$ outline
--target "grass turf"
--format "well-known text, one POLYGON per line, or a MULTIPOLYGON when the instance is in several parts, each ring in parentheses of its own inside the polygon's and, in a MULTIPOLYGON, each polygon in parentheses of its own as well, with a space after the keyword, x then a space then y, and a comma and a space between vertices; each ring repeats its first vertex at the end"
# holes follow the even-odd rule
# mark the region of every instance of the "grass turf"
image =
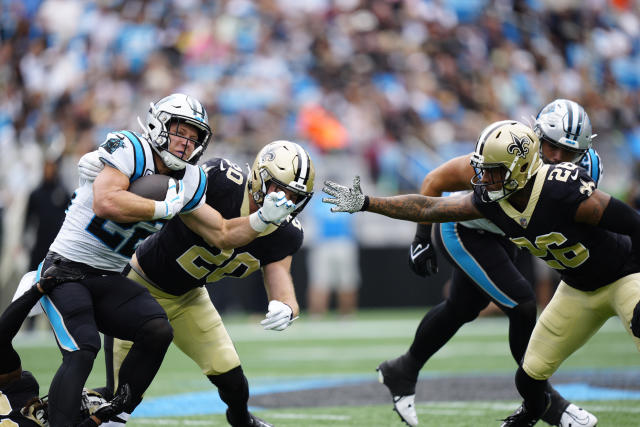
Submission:
MULTIPOLYGON (((275 378, 305 376, 343 376, 369 373, 374 380, 377 363, 406 351, 424 311, 403 309, 362 311, 354 319, 344 320, 332 317, 322 320, 299 319, 290 330, 279 333, 263 330, 258 326, 259 317, 232 315, 223 318, 236 345, 251 385, 275 378)), ((454 339, 431 359, 422 371, 423 375, 449 373, 514 373, 516 366, 510 355, 507 341, 508 325, 505 317, 482 318, 462 328, 454 339)), ((275 409, 256 413, 279 426, 402 426, 390 403, 386 405, 275 409)), ((581 349, 564 363, 560 370, 585 369, 593 370, 618 369, 639 369, 637 349, 616 318, 612 319, 581 349)), ((445 426, 494 426, 517 406, 518 402, 418 402, 417 409, 422 425, 445 426)), ((159 373, 147 393, 147 397, 211 390, 211 385, 194 363, 172 345, 159 373)), ((19 336, 15 342, 25 368, 31 370, 40 382, 43 395, 46 391, 61 358, 52 338, 38 339, 19 336)), ((638 426, 637 400, 583 402, 587 408, 598 415, 603 426, 638 426)), ((201 416, 149 418, 135 417, 127 424, 133 426, 165 425, 170 426, 205 425, 226 425, 223 414, 201 416)), ((104 385, 104 362, 101 354, 97 359, 87 385, 92 388, 104 385)))

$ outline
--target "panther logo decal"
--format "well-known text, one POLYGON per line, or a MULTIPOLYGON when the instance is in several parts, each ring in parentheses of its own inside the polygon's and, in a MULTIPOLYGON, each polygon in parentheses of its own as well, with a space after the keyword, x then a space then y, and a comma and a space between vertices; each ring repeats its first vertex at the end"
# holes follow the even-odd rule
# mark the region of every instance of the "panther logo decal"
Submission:
POLYGON ((519 137, 511 133, 512 143, 508 145, 507 150, 510 154, 514 154, 520 157, 525 158, 529 152, 528 146, 531 144, 531 140, 527 136, 519 137))
POLYGON ((114 137, 107 140, 102 144, 101 143, 101 147, 105 149, 109 154, 113 154, 118 148, 124 148, 124 140, 118 137, 114 137))

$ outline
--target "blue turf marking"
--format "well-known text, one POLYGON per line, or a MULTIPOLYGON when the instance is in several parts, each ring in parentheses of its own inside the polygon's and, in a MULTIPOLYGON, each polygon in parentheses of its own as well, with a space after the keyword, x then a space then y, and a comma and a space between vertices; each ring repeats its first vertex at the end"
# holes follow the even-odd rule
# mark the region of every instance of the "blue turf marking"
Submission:
MULTIPOLYGON (((193 415, 221 414, 225 412, 227 407, 220 399, 216 389, 212 386, 212 390, 151 398, 145 398, 132 415, 138 417, 188 416, 193 415)), ((281 392, 286 392, 313 389, 359 383, 372 381, 372 374, 335 378, 315 378, 283 380, 275 379, 261 384, 257 381, 250 385, 250 392, 252 396, 281 392)), ((252 407, 252 411, 260 409, 252 407)))
POLYGON ((554 384, 554 388, 556 388, 559 393, 569 400, 640 400, 640 391, 636 390, 622 390, 593 386, 586 383, 569 383, 565 384, 554 384))

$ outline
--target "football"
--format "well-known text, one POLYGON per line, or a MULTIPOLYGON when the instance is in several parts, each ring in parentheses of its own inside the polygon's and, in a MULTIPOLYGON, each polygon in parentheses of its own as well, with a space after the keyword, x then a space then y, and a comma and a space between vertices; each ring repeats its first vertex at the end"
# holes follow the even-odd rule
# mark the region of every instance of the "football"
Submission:
POLYGON ((131 192, 142 197, 158 201, 161 201, 165 199, 168 187, 169 176, 158 174, 153 174, 151 175, 147 175, 140 178, 131 183, 128 189, 131 192))

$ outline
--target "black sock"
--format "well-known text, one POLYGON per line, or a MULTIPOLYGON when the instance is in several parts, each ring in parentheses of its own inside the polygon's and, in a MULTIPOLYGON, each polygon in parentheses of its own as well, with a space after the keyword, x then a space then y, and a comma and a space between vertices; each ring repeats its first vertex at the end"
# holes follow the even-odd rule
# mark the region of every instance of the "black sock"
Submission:
POLYGON ((241 365, 225 373, 218 375, 208 375, 207 378, 217 387, 221 400, 227 404, 231 418, 235 420, 241 420, 248 416, 248 408, 249 390, 247 378, 244 374, 241 365))
POLYGON ((523 397, 525 406, 531 414, 537 417, 541 417, 548 408, 550 397, 547 391, 548 382, 545 380, 536 380, 532 378, 519 366, 515 378, 516 386, 521 396, 523 397))
POLYGON ((541 419, 545 422, 549 424, 554 426, 559 424, 563 413, 565 409, 569 406, 570 402, 565 399, 547 382, 547 391, 550 395, 551 403, 548 410, 544 414, 541 419))

